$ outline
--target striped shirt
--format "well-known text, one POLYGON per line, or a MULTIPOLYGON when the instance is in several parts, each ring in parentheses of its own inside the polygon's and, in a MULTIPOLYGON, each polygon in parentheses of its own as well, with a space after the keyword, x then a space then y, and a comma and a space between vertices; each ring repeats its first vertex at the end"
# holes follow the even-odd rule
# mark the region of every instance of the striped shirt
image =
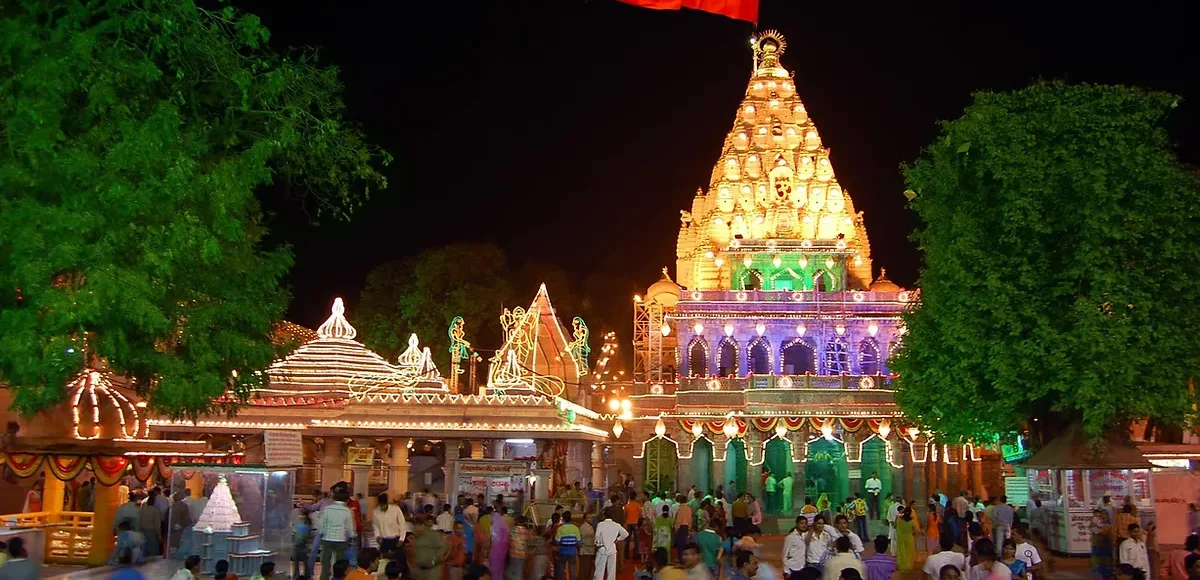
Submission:
POLYGON ((344 502, 333 502, 321 510, 319 522, 316 527, 322 535, 322 541, 335 542, 345 542, 356 537, 356 521, 353 513, 344 502))

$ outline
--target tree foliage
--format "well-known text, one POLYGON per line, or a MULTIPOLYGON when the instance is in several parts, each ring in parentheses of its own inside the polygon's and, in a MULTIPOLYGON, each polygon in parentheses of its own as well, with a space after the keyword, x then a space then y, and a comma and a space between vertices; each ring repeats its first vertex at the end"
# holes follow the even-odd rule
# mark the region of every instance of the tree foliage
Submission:
POLYGON ((66 380, 86 366, 100 363, 136 381, 154 409, 179 417, 204 412, 229 386, 242 395, 274 355, 269 333, 284 311, 288 296, 279 283, 292 262, 288 248, 263 248, 265 229, 255 191, 280 179, 316 198, 321 211, 345 217, 371 188, 386 185, 375 167, 388 160, 342 119, 341 87, 334 69, 317 66, 312 52, 278 55, 266 48, 268 33, 256 17, 227 8, 215 12, 199 8, 190 0, 69 0, 62 2, 0 0, 0 221, 0 376, 15 392, 15 407, 28 414, 62 402, 66 380))
POLYGON ((1041 435, 1079 419, 1092 438, 1130 419, 1153 417, 1171 424, 1183 423, 1195 400, 1188 387, 1200 367, 1200 280, 1193 271, 1200 260, 1200 181, 1176 161, 1164 123, 1177 101, 1174 96, 1122 87, 1040 83, 1012 93, 978 93, 961 118, 943 124, 939 138, 905 173, 920 224, 913 237, 925 254, 919 303, 905 318, 907 333, 891 367, 899 373, 897 398, 906 414, 945 437, 981 439, 1028 424, 1041 435))

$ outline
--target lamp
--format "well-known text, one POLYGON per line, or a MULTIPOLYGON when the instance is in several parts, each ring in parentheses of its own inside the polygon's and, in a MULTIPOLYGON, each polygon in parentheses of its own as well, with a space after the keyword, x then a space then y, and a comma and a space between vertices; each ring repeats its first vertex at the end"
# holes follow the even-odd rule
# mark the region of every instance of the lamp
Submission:
POLYGON ((833 441, 833 425, 831 422, 827 422, 821 425, 821 431, 823 438, 829 441, 833 441))
POLYGON ((832 258, 828 258, 825 262, 825 264, 828 269, 832 269, 835 263, 833 259, 832 258))
POLYGON ((803 337, 806 333, 806 327, 804 324, 800 324, 796 327, 796 331, 798 336, 803 337))
POLYGON ((806 256, 801 256, 799 260, 799 265, 801 269, 805 269, 806 268, 808 264, 808 260, 806 256))
POLYGON ((624 430, 623 426, 619 420, 614 423, 612 430, 615 438, 620 438, 624 430))
POLYGON ((731 439, 738 435, 739 430, 735 420, 733 417, 727 417, 722 430, 724 435, 728 438, 731 439))
POLYGON ((661 334, 665 337, 670 335, 671 330, 669 325, 665 323, 661 326, 661 334))
POLYGON ((655 425, 654 430, 655 434, 660 438, 664 436, 666 432, 666 426, 661 417, 657 421, 655 425))
POLYGON ((743 264, 748 268, 752 266, 753 264, 753 260, 750 256, 746 256, 743 260, 743 264))
POLYGON ((780 257, 779 256, 775 256, 772 261, 773 265, 777 268, 778 268, 782 265, 782 261, 780 257))
POLYGON ((886 420, 883 420, 880 425, 878 431, 881 438, 886 440, 889 435, 891 431, 890 422, 886 420))
POLYGON ((609 399, 609 407, 611 411, 615 412, 620 410, 620 402, 617 398, 609 399))
POLYGON ((787 427, 782 423, 782 419, 778 419, 775 428, 775 433, 778 439, 784 439, 786 435, 787 431, 787 427))
POLYGON ((921 432, 919 428, 915 427, 909 427, 907 431, 910 439, 915 439, 919 436, 921 432))
POLYGON ((836 326, 835 324, 835 332, 840 336, 845 334, 846 330, 846 329, 845 325, 841 324, 837 324, 836 326))
POLYGON ((730 323, 726 323, 723 328, 724 333, 727 337, 731 337, 734 333, 734 326, 730 323))
POLYGON ((701 322, 696 322, 693 326, 694 333, 700 335, 698 334, 703 334, 704 330, 704 326, 701 322))
POLYGON ((876 322, 873 321, 868 324, 868 328, 867 328, 869 335, 873 337, 878 333, 879 327, 876 322))
POLYGON ((691 431, 694 437, 699 438, 703 435, 703 426, 698 422, 694 422, 691 428, 691 431))
POLYGON ((755 329, 757 334, 760 336, 764 335, 766 330, 766 326, 762 323, 761 322, 756 325, 755 329))

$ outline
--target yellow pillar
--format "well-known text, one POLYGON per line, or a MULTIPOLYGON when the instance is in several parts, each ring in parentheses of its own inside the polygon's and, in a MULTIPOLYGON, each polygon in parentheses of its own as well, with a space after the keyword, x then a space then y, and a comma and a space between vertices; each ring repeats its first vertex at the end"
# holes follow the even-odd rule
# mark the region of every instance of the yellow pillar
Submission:
POLYGON ((65 495, 65 483, 54 476, 49 467, 44 467, 44 485, 42 497, 42 508, 44 512, 57 513, 63 511, 65 495))
POLYGON ((204 487, 204 478, 202 472, 196 470, 190 478, 185 479, 186 488, 189 492, 189 496, 194 499, 198 499, 203 497, 204 487))
POLYGON ((485 450, 484 451, 485 443, 483 440, 475 440, 471 442, 471 448, 470 459, 483 459, 485 450))
POLYGON ((391 492, 389 495, 394 498, 403 498, 404 493, 408 491, 409 475, 410 470, 408 442, 407 438, 393 438, 391 447, 392 453, 389 475, 391 492))
POLYGON ((106 563, 114 547, 115 539, 114 528, 115 512, 118 506, 118 485, 106 486, 96 483, 94 493, 94 506, 91 545, 88 557, 88 566, 101 566, 106 563))

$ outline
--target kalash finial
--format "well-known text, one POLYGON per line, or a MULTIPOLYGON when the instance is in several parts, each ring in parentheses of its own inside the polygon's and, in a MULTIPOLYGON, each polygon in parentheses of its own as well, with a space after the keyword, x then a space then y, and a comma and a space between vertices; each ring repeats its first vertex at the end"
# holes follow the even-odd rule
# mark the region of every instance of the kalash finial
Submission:
POLYGON ((779 67, 779 59, 784 52, 787 45, 781 33, 775 30, 771 29, 762 32, 754 39, 754 50, 757 63, 757 68, 779 67))
POLYGON ((350 325, 344 316, 345 308, 342 298, 338 297, 334 301, 331 311, 331 315, 317 330, 317 334, 319 338, 332 338, 352 340, 356 337, 357 333, 356 329, 350 325))

